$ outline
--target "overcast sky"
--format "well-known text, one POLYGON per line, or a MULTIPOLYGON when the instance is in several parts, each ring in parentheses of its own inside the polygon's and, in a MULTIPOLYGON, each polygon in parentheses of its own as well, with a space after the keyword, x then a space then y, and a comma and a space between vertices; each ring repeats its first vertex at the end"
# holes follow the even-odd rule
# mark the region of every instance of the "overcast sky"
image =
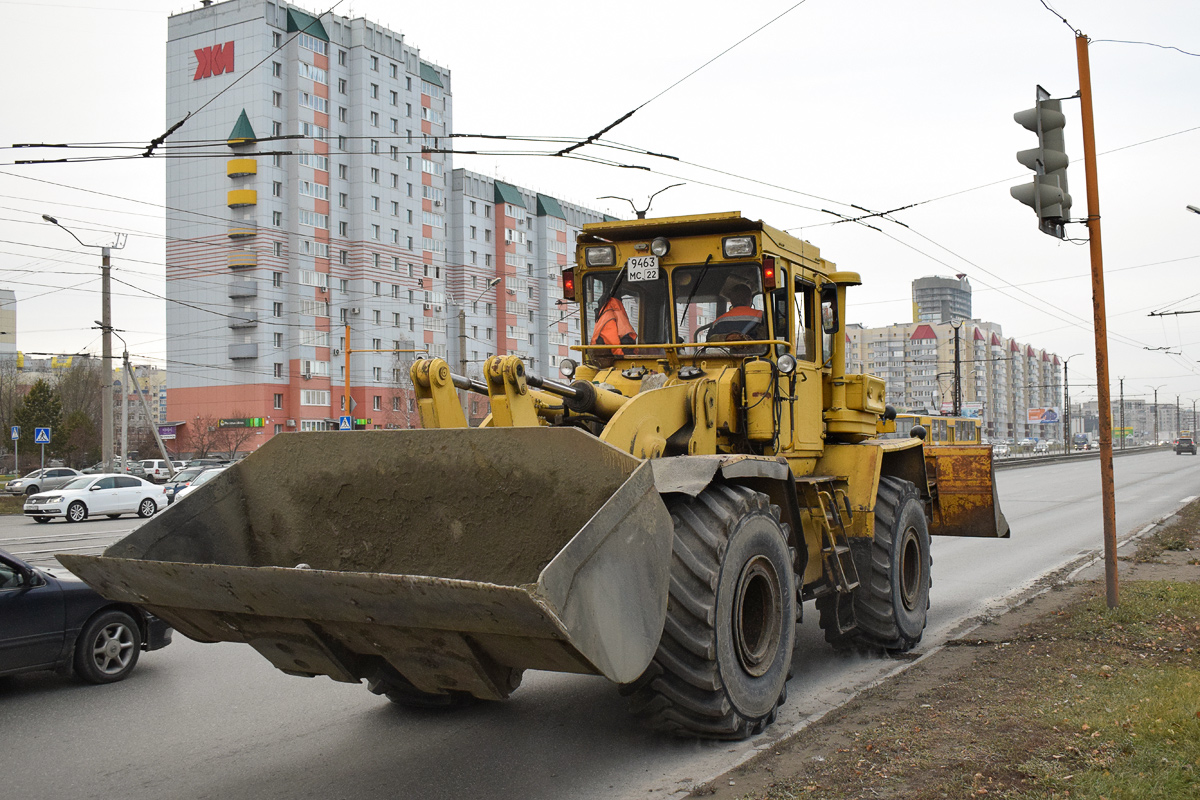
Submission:
MULTIPOLYGON (((1038 1, 820 0, 765 2, 464 2, 411 4, 372 0, 342 0, 337 14, 370 19, 399 32, 428 60, 452 69, 455 132, 584 138, 635 108, 604 140, 674 158, 649 157, 593 145, 577 151, 582 156, 651 168, 647 171, 559 158, 501 155, 455 157, 454 164, 617 215, 631 217, 629 204, 596 198, 614 194, 644 205, 651 192, 684 181, 654 200, 651 216, 737 210, 808 239, 841 268, 861 273, 864 285, 851 291, 849 320, 871 326, 910 320, 913 278, 966 273, 974 287, 974 313, 1021 341, 1068 357, 1073 398, 1094 396, 1095 373, 1089 257, 1084 225, 1068 226, 1074 244, 1039 233, 1033 212, 1008 194, 1030 174, 1014 158, 1037 138, 1013 122, 1012 113, 1033 106, 1036 84, 1065 99, 1079 89, 1073 27, 1090 38, 1113 395, 1123 375, 1126 395, 1200 400, 1200 315, 1147 316, 1153 310, 1200 310, 1200 217, 1185 209, 1200 202, 1200 56, 1200 40, 1200 4, 1192 0, 1060 0, 1050 3, 1070 27, 1038 1), (853 205, 879 211, 919 204, 872 225, 838 224, 825 210, 854 215, 853 205)), ((103 244, 118 230, 129 234, 113 264, 114 282, 113 317, 137 358, 162 359, 164 343, 163 161, 152 159, 86 164, 13 166, 17 158, 56 157, 61 151, 4 150, 0 152, 0 283, 18 296, 18 348, 26 352, 99 352, 99 257, 39 218, 52 213, 89 243, 103 244)), ((0 1, 9 34, 5 60, 7 111, 0 119, 0 143, 148 141, 165 130, 164 67, 167 15, 192 8, 139 0, 41 3, 0 1)), ((1079 102, 1064 99, 1073 218, 1087 214, 1079 102)), ((492 141, 462 140, 458 148, 512 149, 492 141)), ((329 5, 301 5, 318 14, 329 5)))

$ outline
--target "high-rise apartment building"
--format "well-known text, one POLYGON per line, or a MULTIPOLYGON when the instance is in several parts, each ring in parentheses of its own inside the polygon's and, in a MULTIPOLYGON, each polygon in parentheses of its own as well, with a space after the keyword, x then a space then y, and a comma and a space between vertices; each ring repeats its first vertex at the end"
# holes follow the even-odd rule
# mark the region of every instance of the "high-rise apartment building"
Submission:
MULTIPOLYGON (((605 219, 603 214, 538 192, 451 166, 452 88, 450 72, 425 59, 402 35, 365 20, 326 15, 319 19, 295 7, 262 0, 231 0, 170 17, 168 50, 168 124, 193 114, 169 142, 200 145, 195 155, 167 161, 168 418, 186 452, 190 427, 256 427, 244 448, 252 450, 276 433, 326 429, 347 414, 364 427, 415 427, 419 422, 408 369, 417 354, 446 358, 454 368, 477 376, 487 355, 519 353, 533 372, 549 373, 581 334, 573 307, 560 305, 562 268, 573 261, 575 237, 583 223, 605 219), (351 402, 346 409, 347 362, 351 402)), ((488 412, 485 398, 472 397, 467 410, 476 422, 488 412)))
POLYGON ((952 278, 933 276, 914 280, 912 284, 913 310, 913 321, 920 323, 948 323, 955 319, 968 320, 972 318, 972 299, 970 282, 963 273, 952 278))
POLYGON ((167 62, 167 125, 191 116, 167 142, 178 149, 167 165, 167 310, 168 414, 186 440, 188 425, 254 424, 265 434, 323 428, 346 412, 361 420, 386 411, 388 425, 411 425, 410 398, 400 389, 411 355, 391 352, 426 347, 435 355, 447 355, 445 326, 425 296, 442 296, 446 280, 446 213, 450 159, 442 151, 453 122, 450 72, 428 61, 400 34, 366 20, 326 15, 319 20, 298 8, 264 0, 229 0, 170 17, 167 62), (350 349, 350 412, 344 411, 346 348, 350 349))

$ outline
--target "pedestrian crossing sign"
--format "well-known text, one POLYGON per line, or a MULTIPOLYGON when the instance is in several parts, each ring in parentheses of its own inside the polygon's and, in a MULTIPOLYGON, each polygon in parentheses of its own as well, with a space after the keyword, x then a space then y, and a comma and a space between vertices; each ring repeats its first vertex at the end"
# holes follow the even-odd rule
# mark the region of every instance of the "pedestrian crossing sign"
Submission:
POLYGON ((353 430, 353 424, 351 416, 347 415, 344 415, 339 417, 339 430, 344 431, 348 431, 353 430))
POLYGON ((34 443, 39 444, 49 444, 51 439, 51 428, 47 427, 37 427, 35 430, 35 436, 34 443))

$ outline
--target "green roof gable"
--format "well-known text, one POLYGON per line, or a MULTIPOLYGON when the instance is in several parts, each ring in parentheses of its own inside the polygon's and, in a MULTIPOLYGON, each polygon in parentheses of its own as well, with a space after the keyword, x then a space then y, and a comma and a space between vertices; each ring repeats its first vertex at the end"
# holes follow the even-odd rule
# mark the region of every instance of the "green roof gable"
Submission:
POLYGON ((293 8, 287 8, 287 32, 291 33, 299 31, 328 42, 330 38, 319 19, 297 9, 293 8))
POLYGON ((545 195, 537 194, 537 216, 548 216, 566 220, 565 214, 559 203, 555 198, 545 195))
POLYGON ((440 87, 445 88, 438 73, 433 67, 421 61, 420 66, 420 75, 422 80, 440 87))
POLYGON ((257 139, 245 110, 243 109, 232 130, 228 138, 230 143, 257 139))
POLYGON ((621 221, 620 218, 615 217, 605 214, 604 219, 605 222, 612 222, 621 221))
POLYGON ((526 208, 524 200, 518 189, 514 186, 497 180, 494 182, 495 190, 495 203, 505 203, 524 208, 526 208))

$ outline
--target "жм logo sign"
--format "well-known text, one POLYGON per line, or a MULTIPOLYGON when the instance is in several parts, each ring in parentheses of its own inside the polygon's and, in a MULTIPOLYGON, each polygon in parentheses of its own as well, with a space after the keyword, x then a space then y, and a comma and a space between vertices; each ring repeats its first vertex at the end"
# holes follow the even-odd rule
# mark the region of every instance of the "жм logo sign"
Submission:
POLYGON ((222 45, 216 45, 194 51, 198 64, 193 80, 197 80, 208 77, 234 71, 234 42, 230 41, 222 45))

